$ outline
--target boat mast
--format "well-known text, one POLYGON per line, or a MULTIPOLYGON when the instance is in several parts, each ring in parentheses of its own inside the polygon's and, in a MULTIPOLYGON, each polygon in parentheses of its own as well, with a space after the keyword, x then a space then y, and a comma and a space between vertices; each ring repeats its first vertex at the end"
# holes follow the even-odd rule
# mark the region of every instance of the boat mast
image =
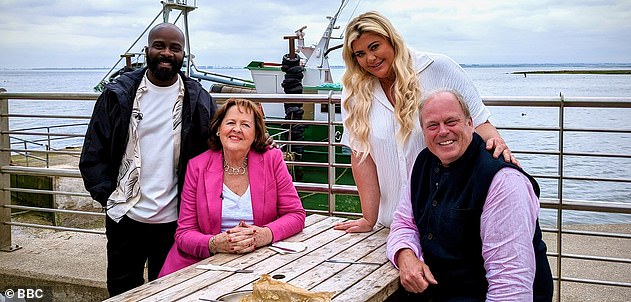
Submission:
MULTIPOLYGON (((332 34, 334 29, 338 29, 339 27, 335 25, 338 17, 340 13, 344 8, 348 2, 347 0, 342 0, 340 6, 334 16, 327 16, 329 23, 322 36, 319 42, 308 56, 304 66, 307 68, 313 68, 328 71, 324 77, 323 82, 332 82, 332 77, 330 73, 330 68, 327 56, 329 51, 334 49, 329 49, 330 40, 333 39, 332 34)), ((298 38, 299 48, 304 48, 304 34, 302 31, 306 28, 304 27, 296 31, 298 38)), ((307 54, 304 50, 303 53, 307 54)), ((334 48, 340 48, 338 46, 334 48)))
POLYGON ((332 38, 333 30, 339 28, 335 26, 338 16, 345 6, 347 1, 343 1, 333 17, 327 16, 329 23, 322 36, 318 44, 311 55, 310 55, 305 64, 306 67, 325 68, 329 68, 328 63, 326 59, 326 54, 329 47, 329 43, 332 38))
POLYGON ((172 23, 176 23, 179 18, 179 16, 183 16, 183 20, 184 26, 183 30, 185 35, 186 53, 185 58, 187 58, 186 69, 186 75, 189 76, 191 75, 191 69, 192 55, 190 49, 190 44, 188 22, 188 13, 196 9, 196 0, 191 1, 183 0, 168 0, 166 1, 160 1, 163 5, 162 13, 164 22, 170 22, 169 20, 170 14, 172 10, 178 10, 181 12, 172 23), (190 6, 188 2, 193 2, 190 6))

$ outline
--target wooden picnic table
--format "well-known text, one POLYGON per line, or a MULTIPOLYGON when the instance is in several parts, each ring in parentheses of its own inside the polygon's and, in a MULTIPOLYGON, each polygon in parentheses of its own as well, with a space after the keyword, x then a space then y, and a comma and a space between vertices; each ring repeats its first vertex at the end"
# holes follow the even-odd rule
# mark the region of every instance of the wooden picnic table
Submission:
POLYGON ((236 291, 252 289, 252 283, 258 280, 262 274, 283 275, 281 280, 311 291, 327 291, 336 292, 332 300, 336 302, 349 301, 383 301, 399 288, 398 270, 386 259, 386 238, 390 229, 376 226, 372 232, 348 234, 342 231, 334 230, 333 225, 347 219, 314 214, 306 217, 304 231, 283 241, 304 243, 308 248, 302 252, 282 254, 267 247, 260 248, 251 253, 241 255, 233 254, 218 254, 203 260, 186 268, 111 298, 105 301, 203 301, 207 299, 216 299, 221 295, 236 291), (207 270, 196 268, 199 264, 214 264, 253 270, 253 273, 241 273, 207 270), (361 263, 357 264, 326 262, 330 259, 370 262, 370 264, 361 263))

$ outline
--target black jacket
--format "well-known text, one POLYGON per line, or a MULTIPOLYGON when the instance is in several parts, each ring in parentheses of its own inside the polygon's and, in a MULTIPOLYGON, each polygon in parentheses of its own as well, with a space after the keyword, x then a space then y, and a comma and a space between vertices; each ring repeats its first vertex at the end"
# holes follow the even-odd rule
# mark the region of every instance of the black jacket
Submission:
MULTIPOLYGON (((135 71, 124 73, 112 83, 107 84, 96 102, 85 137, 79 164, 79 168, 86 188, 90 193, 93 199, 105 206, 109 197, 116 187, 119 168, 128 142, 128 133, 133 103, 137 89, 147 68, 143 68, 135 71)), ((216 110, 216 105, 208 93, 198 82, 181 74, 185 85, 185 94, 183 99, 180 156, 178 167, 178 188, 181 193, 187 162, 192 158, 208 149, 209 123, 216 110)))

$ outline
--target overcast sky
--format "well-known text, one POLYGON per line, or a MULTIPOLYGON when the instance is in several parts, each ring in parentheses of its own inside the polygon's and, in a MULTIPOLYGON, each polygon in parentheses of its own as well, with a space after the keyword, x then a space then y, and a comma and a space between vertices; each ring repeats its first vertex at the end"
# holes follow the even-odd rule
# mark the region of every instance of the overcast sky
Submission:
MULTIPOLYGON (((631 63, 631 0, 531 0, 509 1, 487 0, 377 0, 351 0, 337 21, 341 28, 334 32, 334 36, 341 36, 343 28, 350 18, 368 10, 377 10, 387 16, 402 34, 409 46, 421 50, 444 53, 463 64, 520 63, 631 63)), ((0 0, 0 68, 65 67, 111 67, 159 13, 162 7, 159 0, 0 0)), ((288 43, 283 37, 306 25, 306 44, 317 43, 327 22, 326 16, 333 15, 341 2, 337 0, 312 0, 298 1, 276 0, 197 0, 197 8, 189 15, 191 46, 197 65, 232 66, 243 67, 252 60, 279 61, 288 50, 288 43)), ((342 65, 340 50, 331 53, 330 60, 332 65, 342 65)), ((132 51, 139 52, 146 43, 146 35, 132 51)), ((333 46, 342 42, 334 41, 333 46)))

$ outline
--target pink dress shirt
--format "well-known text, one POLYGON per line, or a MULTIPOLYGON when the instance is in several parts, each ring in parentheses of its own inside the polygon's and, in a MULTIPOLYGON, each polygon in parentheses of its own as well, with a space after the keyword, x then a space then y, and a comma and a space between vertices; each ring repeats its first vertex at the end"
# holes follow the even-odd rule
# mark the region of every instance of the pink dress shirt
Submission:
MULTIPOLYGON (((488 283, 487 301, 532 301, 536 263, 532 239, 534 235, 537 217, 539 212, 539 201, 528 178, 520 172, 512 168, 503 168, 497 172, 492 181, 483 208, 480 224, 480 235, 482 242, 482 255, 488 283)), ((394 214, 393 221, 387 241, 387 256, 397 268, 396 257, 398 251, 407 248, 413 251, 418 258, 423 261, 422 252, 418 230, 413 218, 409 188, 403 188, 406 192, 404 199, 400 201, 394 214)))

